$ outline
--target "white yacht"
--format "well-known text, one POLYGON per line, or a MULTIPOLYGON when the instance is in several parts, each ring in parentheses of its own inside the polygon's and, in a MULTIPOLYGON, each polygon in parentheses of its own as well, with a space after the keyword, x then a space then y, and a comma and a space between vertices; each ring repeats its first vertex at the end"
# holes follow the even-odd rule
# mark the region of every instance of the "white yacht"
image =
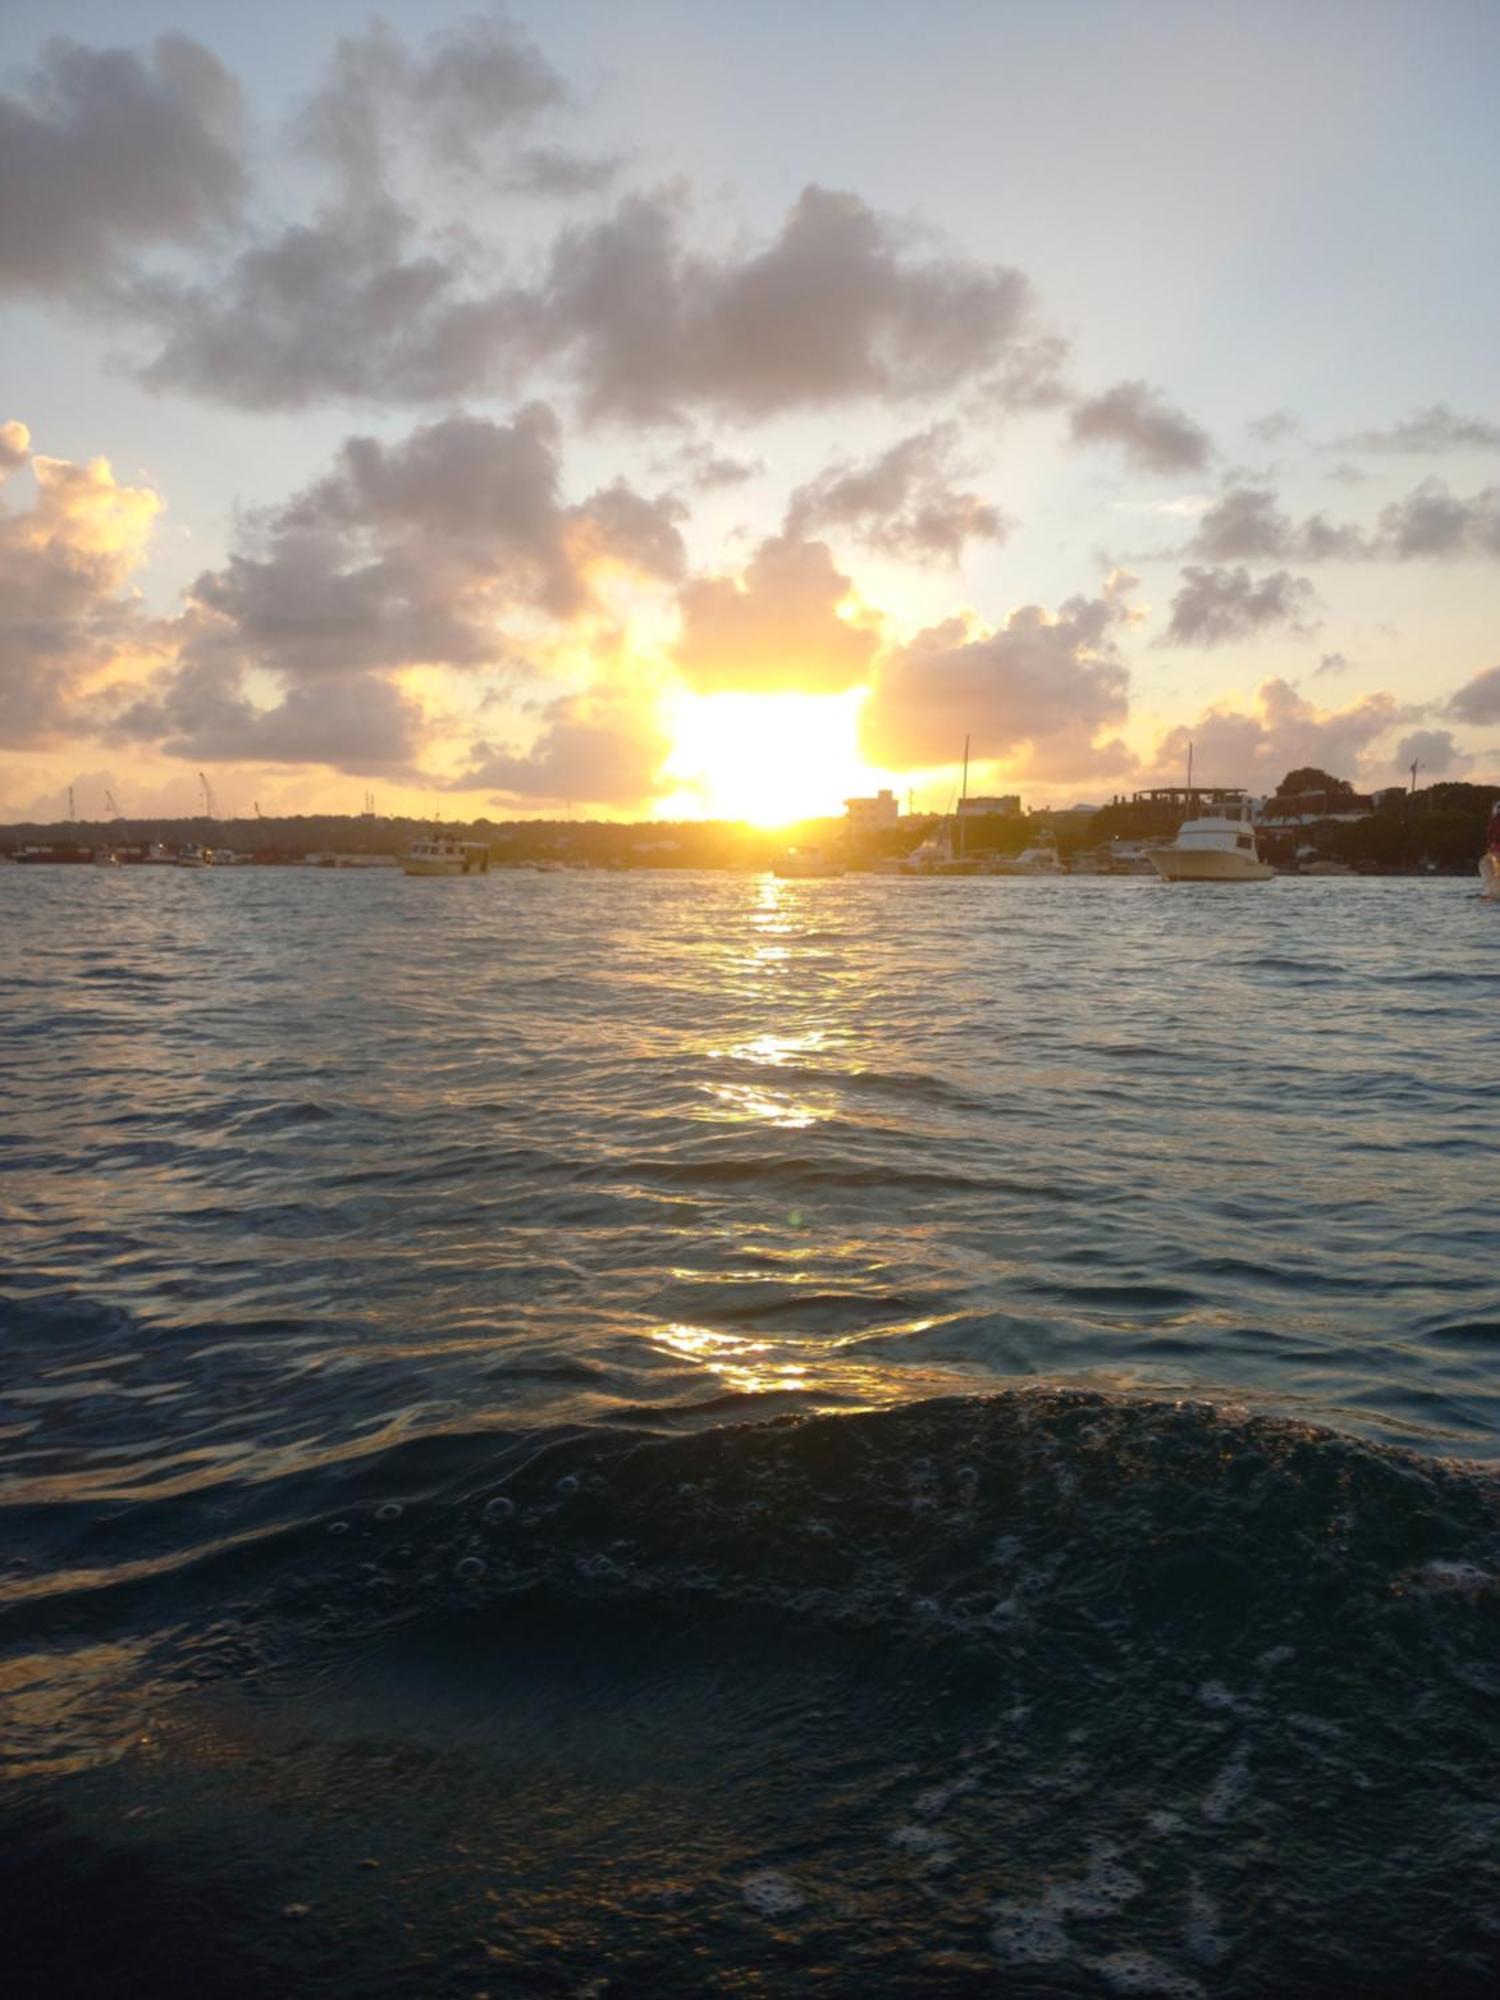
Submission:
POLYGON ((1478 866, 1482 895, 1488 899, 1500 901, 1500 800, 1492 807, 1488 827, 1486 852, 1481 856, 1478 866))
POLYGON ((1185 821, 1171 845, 1151 851, 1151 862, 1165 881, 1246 882, 1271 879, 1275 871, 1258 856, 1254 832, 1248 820, 1209 816, 1185 821))
POLYGON ((1058 876, 1067 872, 1062 865, 1054 842, 1045 838, 1041 844, 1027 848, 1015 856, 996 856, 987 860, 983 871, 990 874, 1010 876, 1058 876))
POLYGON ((461 841, 446 835, 435 834, 414 840, 402 863, 404 873, 409 876, 454 876, 488 872, 490 857, 489 847, 481 843, 461 841))

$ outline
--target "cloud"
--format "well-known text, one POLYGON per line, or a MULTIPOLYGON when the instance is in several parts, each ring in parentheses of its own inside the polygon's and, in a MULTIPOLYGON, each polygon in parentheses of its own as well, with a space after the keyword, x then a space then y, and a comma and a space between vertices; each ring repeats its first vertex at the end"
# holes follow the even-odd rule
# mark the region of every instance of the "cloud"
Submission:
POLYGON ((569 200, 600 193, 617 179, 624 163, 618 156, 592 156, 579 154, 557 146, 529 148, 517 155, 500 182, 506 192, 546 199, 569 200))
POLYGON ((1300 562, 1362 559, 1371 553, 1370 545, 1359 529, 1331 524, 1318 514, 1296 525, 1277 507, 1275 495, 1268 490, 1236 486, 1202 516, 1195 535, 1183 552, 1214 563, 1241 560, 1290 560, 1300 562))
POLYGON ((711 576, 691 579, 681 588, 682 633, 673 657, 680 673, 695 691, 702 693, 731 691, 833 693, 865 682, 878 645, 877 634, 838 615, 852 597, 852 581, 839 571, 826 544, 784 534, 761 542, 742 578, 711 576))
POLYGON ((652 708, 636 691, 599 687, 559 698, 545 706, 536 740, 525 753, 481 740, 472 745, 469 765, 450 782, 451 790, 486 789, 498 795, 497 803, 546 801, 616 807, 642 803, 663 790, 661 768, 672 747, 652 708))
POLYGON ((1349 658, 1341 652, 1334 651, 1323 655, 1313 673, 1313 677, 1333 677, 1347 672, 1353 664, 1349 658))
POLYGON ((0 290, 57 294, 102 289, 128 256, 145 248, 199 244, 238 222, 248 185, 243 159, 243 112, 238 84, 203 46, 178 33, 158 38, 147 59, 123 50, 95 50, 60 37, 49 41, 17 92, 0 94, 0 290))
POLYGON ((1259 687, 1253 708, 1241 709, 1228 702, 1213 705, 1192 723, 1176 726, 1160 740, 1155 755, 1156 777, 1162 782, 1180 781, 1191 742, 1195 772, 1202 782, 1245 786, 1253 792, 1270 792, 1289 771, 1309 765, 1342 777, 1356 775, 1379 737, 1413 714, 1387 692, 1371 694, 1343 709, 1320 710, 1282 678, 1272 678, 1259 687))
POLYGON ((155 742, 170 755, 203 759, 326 764, 347 771, 412 775, 434 725, 401 676, 415 666, 529 675, 521 640, 595 612, 605 573, 620 570, 675 585, 685 568, 676 501, 643 497, 620 480, 572 506, 561 498, 561 427, 547 405, 530 405, 507 424, 465 416, 418 428, 395 444, 362 435, 345 440, 328 474, 282 504, 247 520, 242 544, 222 565, 197 577, 173 631, 176 665, 148 687, 116 692, 94 717, 97 728, 116 740, 155 742), (269 704, 260 698, 257 676, 272 675, 278 694, 269 704))
POLYGON ((1500 487, 1488 487, 1468 500, 1451 494, 1441 481, 1433 479, 1425 481, 1403 500, 1382 510, 1379 520, 1379 552, 1401 560, 1415 558, 1500 557, 1500 487))
POLYGON ((1407 773, 1415 761, 1432 778, 1453 777, 1472 766, 1476 759, 1461 750, 1449 730, 1417 730, 1399 740, 1390 761, 1392 770, 1407 773))
POLYGON ((14 419, 0 425, 0 481, 27 463, 30 456, 30 434, 27 426, 14 419))
POLYGON ((1373 476, 1352 463, 1343 462, 1329 470, 1326 476, 1329 480, 1349 487, 1353 487, 1369 483, 1373 476))
POLYGON ((1118 743, 1097 744, 1100 731, 1123 723, 1128 713, 1129 671, 1117 647, 1117 633, 1130 619, 1125 597, 1136 580, 1120 572, 1097 598, 1072 597, 1053 614, 1036 604, 1019 608, 997 629, 987 631, 955 618, 930 628, 883 660, 862 719, 862 746, 873 764, 895 770, 954 763, 967 737, 977 758, 1013 761, 1027 751, 1032 775, 1064 778, 1126 768, 1131 760, 1118 743))
POLYGON ((327 75, 297 121, 297 135, 304 149, 336 168, 352 187, 366 187, 383 179, 395 141, 411 138, 431 159, 471 172, 479 172, 488 149, 544 112, 565 105, 570 97, 563 80, 516 25, 497 13, 475 16, 429 37, 422 53, 416 54, 387 24, 377 19, 362 33, 339 39, 327 75))
POLYGON ((1313 628, 1318 599, 1309 582, 1282 570, 1255 580, 1246 568, 1212 568, 1190 565, 1182 569, 1182 586, 1172 601, 1170 626, 1158 644, 1183 644, 1210 647, 1256 636, 1260 632, 1282 628, 1305 637, 1313 628))
POLYGON ((1303 427, 1300 419, 1294 413, 1281 409, 1249 422, 1246 427, 1249 433, 1260 442, 1270 446, 1301 434, 1303 427))
POLYGON ((944 423, 907 438, 859 465, 841 461, 793 493, 786 516, 786 532, 802 537, 814 530, 846 529, 867 546, 885 554, 918 563, 957 564, 969 539, 1004 540, 1011 524, 996 506, 952 483, 951 465, 961 436, 957 424, 944 423))
POLYGON ((1170 405, 1143 381, 1122 381, 1102 393, 1075 405, 1071 419, 1072 436, 1076 443, 1105 443, 1119 446, 1131 467, 1163 473, 1202 469, 1207 464, 1212 448, 1208 435, 1198 424, 1170 405))
POLYGON ((695 440, 684 444, 657 463, 654 469, 661 473, 677 473, 700 491, 712 491, 741 485, 764 473, 767 468, 764 460, 738 458, 705 440, 695 440))
POLYGON ((1438 403, 1419 410, 1385 430, 1373 429, 1336 439, 1331 449, 1421 455, 1464 450, 1500 450, 1500 425, 1481 419, 1456 415, 1446 404, 1438 403))
POLYGON ((198 284, 158 278, 138 279, 127 296, 131 312, 154 328, 161 345, 137 373, 143 384, 254 410, 294 410, 325 400, 425 403, 509 387, 523 374, 527 355, 542 349, 536 304, 519 291, 474 289, 463 250, 423 248, 416 218, 393 199, 373 197, 327 210, 243 251, 226 271, 198 284))
POLYGON ((1446 705, 1446 713, 1462 722, 1483 725, 1500 723, 1500 665, 1477 673, 1451 696, 1446 705))
POLYGON ((750 419, 872 395, 895 400, 943 394, 1003 366, 1026 344, 1032 289, 1020 271, 920 253, 909 232, 882 218, 857 196, 813 185, 803 189, 774 240, 763 248, 717 258, 685 247, 679 203, 666 196, 634 196, 598 225, 566 231, 554 249, 540 313, 549 339, 568 348, 588 407, 594 414, 647 421, 673 419, 694 407, 750 419))
MULTIPOLYGON (((118 486, 108 462, 101 458, 82 465, 39 455, 30 460, 36 485, 33 505, 24 512, 0 507, 0 742, 12 745, 44 743, 68 728, 81 688, 122 656, 151 642, 147 624, 127 581, 142 559, 161 503, 150 489, 118 486)), ((30 439, 23 425, 9 422, 2 433, 12 468, 26 459, 30 439)))
POLYGON ((610 564, 675 582, 684 568, 675 501, 645 499, 620 482, 571 508, 561 503, 561 427, 547 405, 524 408, 509 425, 466 416, 419 428, 397 445, 362 436, 345 441, 328 476, 251 523, 251 545, 196 581, 189 593, 197 621, 187 643, 198 656, 229 654, 292 675, 430 664, 464 668, 501 665, 514 655, 506 621, 520 611, 566 620, 589 608, 596 572, 610 564))
POLYGON ((326 765, 354 774, 416 777, 415 768, 426 732, 422 707, 387 677, 358 671, 326 675, 315 684, 289 683, 278 702, 261 707, 245 693, 245 664, 230 660, 189 657, 187 662, 105 721, 100 733, 115 741, 148 741, 169 756, 200 762, 238 761, 326 765))

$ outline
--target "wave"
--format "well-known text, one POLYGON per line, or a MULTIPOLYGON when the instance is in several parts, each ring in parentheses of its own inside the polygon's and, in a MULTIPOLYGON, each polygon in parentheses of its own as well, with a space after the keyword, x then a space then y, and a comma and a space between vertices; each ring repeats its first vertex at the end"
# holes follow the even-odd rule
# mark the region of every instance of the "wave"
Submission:
MULTIPOLYGON (((1074 1993, 1480 1994, 1500 1967, 1500 1668, 1500 1488, 1493 1476, 1219 1405, 1043 1389, 673 1435, 599 1428, 425 1438, 284 1480, 235 1478, 187 1503, 77 1508, 58 1574, 6 1577, 0 1630, 13 1660, 54 1659, 48 1728, 16 1731, 24 1766, 13 1796, 66 1769, 68 1836, 131 1849, 110 1809, 124 1793, 155 1815, 148 1897, 192 1903, 237 1856, 260 1887, 220 1922, 226 1955, 285 1993, 315 1992, 328 1962, 364 1994, 475 1993, 476 1968, 508 1992, 738 1993, 769 1967, 783 1990, 826 1994, 1074 1993), (357 1865, 379 1861, 411 1934, 387 1925, 357 1865), (310 1959, 285 1956, 291 1902, 310 1959)), ((132 1978, 159 1972, 165 1944, 135 1939, 132 1978)), ((83 1877, 64 1867, 50 1907, 83 1895, 83 1877)))

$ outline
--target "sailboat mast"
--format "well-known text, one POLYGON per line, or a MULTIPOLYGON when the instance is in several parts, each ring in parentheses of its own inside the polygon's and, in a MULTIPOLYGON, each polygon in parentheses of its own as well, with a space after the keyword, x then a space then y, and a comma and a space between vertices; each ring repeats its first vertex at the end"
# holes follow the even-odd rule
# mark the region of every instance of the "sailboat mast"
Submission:
POLYGON ((966 735, 964 748, 961 796, 958 816, 958 858, 963 859, 966 831, 965 815, 963 809, 967 799, 967 783, 970 748, 970 736, 966 735))

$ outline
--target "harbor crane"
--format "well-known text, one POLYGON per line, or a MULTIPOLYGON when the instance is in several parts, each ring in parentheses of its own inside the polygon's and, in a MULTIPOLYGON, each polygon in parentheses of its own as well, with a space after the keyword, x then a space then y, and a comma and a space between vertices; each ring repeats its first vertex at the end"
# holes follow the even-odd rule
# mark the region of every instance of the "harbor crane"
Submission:
POLYGON ((198 773, 203 794, 205 815, 211 822, 217 818, 214 796, 206 775, 201 771, 198 773))

